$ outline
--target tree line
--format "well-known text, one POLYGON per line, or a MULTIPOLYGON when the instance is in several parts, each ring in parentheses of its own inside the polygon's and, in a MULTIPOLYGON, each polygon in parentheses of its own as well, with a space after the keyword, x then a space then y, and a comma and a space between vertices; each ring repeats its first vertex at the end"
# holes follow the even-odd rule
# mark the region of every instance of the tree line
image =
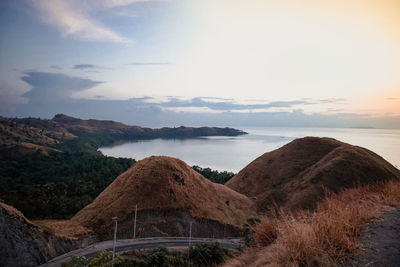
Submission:
POLYGON ((78 152, 78 153, 63 152, 57 153, 50 153, 48 156, 38 152, 31 155, 16 157, 4 154, 0 154, 0 199, 8 204, 13 206, 22 212, 27 217, 33 219, 64 219, 70 217, 92 201, 99 194, 120 174, 129 168, 135 161, 135 159, 106 157, 100 154, 78 152))

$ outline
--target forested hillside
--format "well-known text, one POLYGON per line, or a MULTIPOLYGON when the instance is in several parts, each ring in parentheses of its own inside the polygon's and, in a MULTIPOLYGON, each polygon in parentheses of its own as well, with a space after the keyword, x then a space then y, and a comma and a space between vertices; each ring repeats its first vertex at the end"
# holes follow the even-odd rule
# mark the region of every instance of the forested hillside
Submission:
POLYGON ((135 161, 132 159, 108 157, 87 152, 74 153, 62 152, 56 152, 52 153, 47 156, 37 152, 32 155, 28 155, 23 157, 11 157, 2 153, 0 155, 0 198, 9 204, 15 207, 25 214, 29 218, 68 218, 90 202, 102 191, 121 173, 131 166, 135 161))

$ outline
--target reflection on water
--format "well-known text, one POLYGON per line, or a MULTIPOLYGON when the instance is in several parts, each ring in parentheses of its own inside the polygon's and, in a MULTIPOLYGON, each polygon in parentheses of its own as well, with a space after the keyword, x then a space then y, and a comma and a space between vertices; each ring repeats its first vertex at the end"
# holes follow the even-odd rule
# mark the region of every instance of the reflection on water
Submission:
POLYGON ((99 149, 103 154, 116 157, 129 157, 139 160, 152 155, 165 155, 175 157, 181 159, 190 165, 198 165, 202 167, 209 167, 220 171, 224 170, 237 172, 253 160, 264 153, 278 148, 291 141, 296 138, 307 136, 332 137, 341 141, 367 148, 380 155, 396 166, 400 166, 400 130, 366 129, 317 128, 294 128, 272 127, 255 127, 251 128, 242 128, 250 134, 236 137, 206 137, 190 139, 161 139, 147 140, 117 144, 111 147, 104 147, 99 149))

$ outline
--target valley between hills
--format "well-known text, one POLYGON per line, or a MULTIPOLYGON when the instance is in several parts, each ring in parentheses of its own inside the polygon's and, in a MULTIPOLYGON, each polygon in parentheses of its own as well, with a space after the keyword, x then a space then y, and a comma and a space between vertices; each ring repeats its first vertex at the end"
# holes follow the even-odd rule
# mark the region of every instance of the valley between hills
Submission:
POLYGON ((328 138, 308 137, 297 139, 278 149, 249 160, 249 164, 234 176, 226 172, 202 173, 204 169, 191 167, 181 160, 165 156, 152 156, 136 162, 132 159, 107 157, 96 151, 99 147, 123 140, 137 140, 159 138, 193 138, 203 136, 235 136, 247 133, 231 128, 203 127, 199 128, 186 127, 153 129, 125 125, 114 121, 83 120, 60 114, 49 120, 30 118, 18 119, 0 118, 0 171, 0 220, 1 224, 0 257, 4 266, 36 266, 71 250, 113 238, 113 217, 118 217, 118 239, 132 238, 134 223, 138 230, 137 237, 183 237, 189 234, 198 237, 221 238, 231 237, 242 238, 248 246, 242 254, 225 262, 226 266, 322 266, 335 266, 352 259, 360 253, 357 241, 362 225, 379 216, 383 211, 400 204, 400 170, 370 150, 328 138), (352 229, 339 230, 339 225, 351 225, 352 229), (309 244, 313 251, 301 250, 309 244), (137 224, 133 219, 136 211, 138 219, 137 224), (312 237, 303 241, 302 236, 312 237), (339 211, 332 207, 343 207, 339 211))

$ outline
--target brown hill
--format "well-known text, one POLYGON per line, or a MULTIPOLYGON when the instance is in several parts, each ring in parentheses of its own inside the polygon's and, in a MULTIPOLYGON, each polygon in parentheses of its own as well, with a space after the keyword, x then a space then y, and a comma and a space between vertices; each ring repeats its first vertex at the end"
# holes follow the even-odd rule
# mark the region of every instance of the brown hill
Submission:
POLYGON ((125 233, 127 237, 132 234, 129 230, 133 228, 133 217, 136 203, 138 207, 138 228, 146 229, 141 236, 162 235, 182 236, 187 234, 190 221, 194 222, 193 229, 194 235, 203 236, 222 235, 224 230, 228 230, 229 234, 234 234, 235 228, 239 228, 254 211, 252 201, 245 196, 234 191, 222 185, 213 183, 206 179, 182 161, 178 159, 162 156, 155 157, 153 156, 140 161, 122 174, 91 203, 75 215, 72 220, 93 229, 95 233, 109 235, 110 233, 111 217, 118 216, 119 220, 118 226, 123 238, 125 233))
POLYGON ((331 191, 338 192, 345 188, 393 179, 400 179, 400 171, 376 154, 364 148, 354 146, 329 138, 306 137, 306 138, 297 139, 278 149, 264 154, 249 164, 225 184, 234 190, 254 199, 259 211, 268 211, 274 203, 287 209, 292 210, 303 208, 314 208, 319 199, 324 195, 325 188, 331 191))

